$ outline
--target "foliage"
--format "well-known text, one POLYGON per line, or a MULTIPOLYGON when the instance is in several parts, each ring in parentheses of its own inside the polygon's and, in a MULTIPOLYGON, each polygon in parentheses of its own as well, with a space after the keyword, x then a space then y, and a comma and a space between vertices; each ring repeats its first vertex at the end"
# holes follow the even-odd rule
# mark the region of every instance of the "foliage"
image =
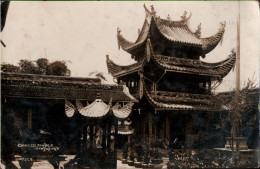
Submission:
POLYGON ((142 144, 136 144, 135 147, 137 155, 138 156, 144 156, 144 152, 145 154, 144 149, 142 145, 142 144))
POLYGON ((197 154, 192 155, 192 153, 190 152, 179 152, 175 154, 174 158, 170 161, 169 161, 168 168, 253 168, 257 167, 257 164, 252 161, 244 160, 233 160, 233 157, 222 154, 214 154, 216 153, 211 151, 213 150, 202 150, 204 151, 197 154), (175 164, 173 165, 169 165, 170 164, 175 164))
POLYGON ((20 67, 19 66, 11 65, 13 64, 3 63, 1 66, 1 70, 4 72, 20 72, 20 67))
POLYGON ((21 61, 17 64, 20 66, 20 72, 23 73, 31 74, 35 74, 37 73, 37 69, 35 65, 32 61, 26 60, 19 60, 21 61))
POLYGON ((64 76, 68 76, 70 75, 70 71, 67 67, 65 62, 63 61, 57 61, 50 63, 47 67, 47 73, 45 74, 50 75, 64 76))
MULTIPOLYGON (((248 81, 245 87, 238 93, 231 95, 227 97, 222 95, 216 96, 218 97, 217 99, 220 105, 222 105, 222 108, 226 109, 228 113, 226 117, 222 119, 221 119, 223 124, 222 128, 225 128, 229 123, 231 126, 231 134, 235 137, 239 137, 241 132, 240 127, 248 124, 248 120, 253 120, 252 119, 252 117, 248 119, 247 116, 248 116, 248 112, 252 110, 254 105, 253 104, 249 102, 250 97, 249 93, 252 89, 256 88, 256 86, 252 80, 248 80, 248 81), (247 119, 247 122, 246 120, 242 119, 247 119)), ((256 115, 254 118, 256 122, 256 115)), ((235 91, 232 92, 235 93, 235 91)), ((250 122, 253 123, 255 122, 250 122)))
POLYGON ((49 64, 49 60, 45 58, 41 58, 36 61, 36 65, 38 66, 38 70, 39 74, 47 74, 47 69, 49 64))
POLYGON ((129 147, 128 143, 126 143, 123 148, 123 152, 122 157, 125 159, 127 159, 128 155, 128 151, 129 147))
POLYGON ((1 66, 2 73, 3 72, 14 72, 18 73, 37 74, 49 75, 64 76, 70 76, 70 71, 67 66, 65 61, 59 61, 49 62, 49 60, 45 58, 41 58, 35 61, 25 60, 20 60, 18 64, 20 66, 11 65, 13 64, 3 63, 1 66))

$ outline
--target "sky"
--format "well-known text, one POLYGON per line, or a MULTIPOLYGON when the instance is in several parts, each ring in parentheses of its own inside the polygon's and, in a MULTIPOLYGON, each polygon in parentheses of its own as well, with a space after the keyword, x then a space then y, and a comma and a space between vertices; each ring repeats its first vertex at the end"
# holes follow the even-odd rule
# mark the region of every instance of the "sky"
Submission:
MULTIPOLYGON (((149 10, 152 3, 157 13, 161 18, 167 18, 168 13, 172 20, 179 20, 185 10, 192 15, 189 22, 189 26, 192 31, 195 31, 200 23, 202 24, 202 33, 201 37, 206 37, 214 35, 218 30, 220 26, 220 22, 226 21, 226 28, 222 44, 220 44, 201 61, 213 63, 221 61, 227 58, 233 48, 236 48, 237 26, 239 2, 171 2, 167 1, 161 2, 130 2, 132 1, 124 2, 120 1, 112 2, 93 2, 81 1, 73 2, 69 1, 59 2, 55 1, 51 2, 42 1, 34 2, 13 2, 10 3, 5 27, 1 35, 6 47, 1 47, 1 56, 2 62, 10 63, 16 65, 22 59, 36 60, 39 58, 46 58, 51 61, 58 60, 66 60, 72 76, 83 77, 88 77, 89 73, 93 71, 103 72, 108 80, 106 83, 113 83, 112 76, 108 74, 106 63, 106 54, 116 63, 120 65, 128 65, 134 63, 130 56, 127 52, 118 49, 117 39, 116 35, 118 26, 121 30, 121 34, 127 39, 134 42, 137 38, 138 30, 142 28, 145 16, 143 5, 144 3, 149 10)), ((254 74, 254 80, 259 84, 259 11, 257 2, 247 1, 245 2, 240 2, 240 31, 241 45, 241 86, 243 87, 247 79, 252 79, 254 74)), ((229 91, 235 87, 235 72, 231 71, 223 80, 216 92, 229 91)))

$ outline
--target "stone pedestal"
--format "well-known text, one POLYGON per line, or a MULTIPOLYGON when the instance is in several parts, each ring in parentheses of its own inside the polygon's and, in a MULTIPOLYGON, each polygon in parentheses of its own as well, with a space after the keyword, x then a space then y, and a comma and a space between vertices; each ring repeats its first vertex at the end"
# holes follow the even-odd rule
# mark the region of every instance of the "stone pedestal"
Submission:
POLYGON ((225 156, 232 157, 234 153, 238 153, 239 157, 239 161, 244 162, 250 162, 252 166, 253 165, 257 165, 258 163, 258 161, 259 151, 255 149, 248 149, 247 142, 246 144, 247 139, 244 137, 226 137, 226 143, 225 148, 214 148, 215 152, 220 156, 225 156), (237 147, 238 145, 238 150, 240 151, 237 151, 237 147), (233 146, 233 152, 232 149, 232 144, 233 146), (232 143, 233 141, 233 145, 232 143))
POLYGON ((246 144, 247 139, 244 137, 226 137, 226 143, 225 148, 228 149, 232 149, 232 145, 233 146, 233 150, 237 150, 237 145, 239 149, 240 150, 246 150, 248 149, 247 142, 246 144), (233 141, 233 145, 232 143, 233 141))

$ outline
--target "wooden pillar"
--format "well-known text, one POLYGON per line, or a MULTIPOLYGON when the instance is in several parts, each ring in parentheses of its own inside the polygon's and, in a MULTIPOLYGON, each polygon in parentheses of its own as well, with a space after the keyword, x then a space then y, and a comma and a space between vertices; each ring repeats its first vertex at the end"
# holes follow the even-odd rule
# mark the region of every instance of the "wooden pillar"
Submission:
POLYGON ((153 141, 152 140, 152 130, 153 132, 152 125, 152 116, 150 111, 149 114, 149 142, 153 141))
POLYGON ((28 129, 31 130, 32 130, 32 109, 28 109, 28 120, 27 118, 28 122, 28 129))
POLYGON ((143 141, 146 141, 146 131, 145 133, 146 125, 146 119, 144 119, 142 123, 143 125, 142 131, 143 141))
POLYGON ((107 130, 107 148, 108 152, 111 152, 111 124, 109 124, 107 130))
POLYGON ((190 121, 191 117, 187 116, 189 117, 186 117, 186 128, 185 139, 185 143, 188 148, 191 148, 193 144, 193 140, 192 129, 191 119, 190 121))
POLYGON ((82 149, 84 149, 85 151, 87 144, 86 146, 87 140, 87 126, 85 120, 82 125, 83 128, 82 129, 83 138, 82 141, 82 149))
POLYGON ((107 127, 105 124, 102 129, 103 130, 102 141, 102 149, 104 149, 105 151, 106 147, 106 139, 107 133, 106 135, 107 131, 106 133, 107 127))
POLYGON ((211 81, 209 81, 209 86, 208 84, 209 89, 208 90, 210 94, 211 92, 211 81))
POLYGON ((167 141, 170 141, 170 125, 169 116, 167 115, 165 116, 166 120, 165 118, 166 122, 166 128, 165 133, 166 131, 166 137, 167 141))
MULTIPOLYGON (((160 128, 160 139, 163 140, 164 140, 164 136, 165 124, 165 120, 164 119, 160 121, 162 121, 160 128)), ((162 118, 164 118, 163 116, 162 118)))
POLYGON ((115 119, 115 124, 114 125, 115 129, 114 142, 114 152, 116 153, 117 152, 118 142, 118 121, 119 120, 115 119))
POLYGON ((93 139, 94 144, 93 142, 94 147, 97 147, 96 139, 98 139, 98 127, 99 129, 98 124, 95 124, 94 129, 94 141, 93 139))
POLYGON ((90 139, 89 144, 90 148, 93 148, 93 125, 90 125, 90 139))

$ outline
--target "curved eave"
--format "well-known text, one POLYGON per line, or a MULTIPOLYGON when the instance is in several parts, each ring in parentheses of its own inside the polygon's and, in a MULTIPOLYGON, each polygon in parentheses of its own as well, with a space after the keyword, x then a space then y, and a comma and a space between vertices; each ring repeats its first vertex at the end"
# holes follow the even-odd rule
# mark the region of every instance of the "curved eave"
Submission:
POLYGON ((143 61, 140 61, 131 65, 125 66, 118 65, 113 62, 112 60, 108 59, 107 58, 106 64, 107 62, 108 72, 112 74, 113 77, 119 77, 129 74, 136 72, 137 72, 141 69, 143 61))
POLYGON ((135 49, 139 48, 140 47, 144 44, 145 44, 145 40, 146 41, 150 26, 147 20, 148 19, 145 19, 142 29, 139 35, 138 36, 137 40, 134 42, 129 41, 122 36, 120 32, 122 31, 118 30, 117 34, 118 46, 120 50, 120 47, 125 51, 131 54, 133 54, 135 49))
POLYGON ((216 34, 212 36, 205 38, 201 38, 202 46, 202 54, 204 55, 208 53, 214 49, 219 43, 223 37, 225 31, 225 27, 226 23, 224 21, 216 34))
POLYGON ((155 109, 156 110, 183 110, 200 111, 220 111, 214 108, 212 107, 214 106, 198 105, 182 104, 172 103, 168 103, 156 101, 149 93, 145 87, 144 86, 145 95, 148 101, 155 109))
POLYGON ((188 59, 184 62, 185 59, 181 59, 182 61, 183 62, 176 63, 169 61, 164 61, 159 58, 161 57, 155 56, 153 54, 153 60, 157 65, 163 69, 165 69, 168 71, 176 72, 193 74, 207 76, 221 78, 225 77, 230 71, 233 67, 236 61, 236 55, 232 53, 226 60, 216 63, 208 63, 197 61, 192 61, 188 59))
POLYGON ((67 117, 72 117, 74 114, 76 110, 75 106, 67 100, 65 100, 65 113, 67 117))
POLYGON ((114 116, 118 118, 119 119, 124 119, 128 118, 130 114, 132 111, 132 109, 133 103, 129 103, 127 104, 121 108, 119 108, 116 106, 115 105, 112 109, 114 116))

